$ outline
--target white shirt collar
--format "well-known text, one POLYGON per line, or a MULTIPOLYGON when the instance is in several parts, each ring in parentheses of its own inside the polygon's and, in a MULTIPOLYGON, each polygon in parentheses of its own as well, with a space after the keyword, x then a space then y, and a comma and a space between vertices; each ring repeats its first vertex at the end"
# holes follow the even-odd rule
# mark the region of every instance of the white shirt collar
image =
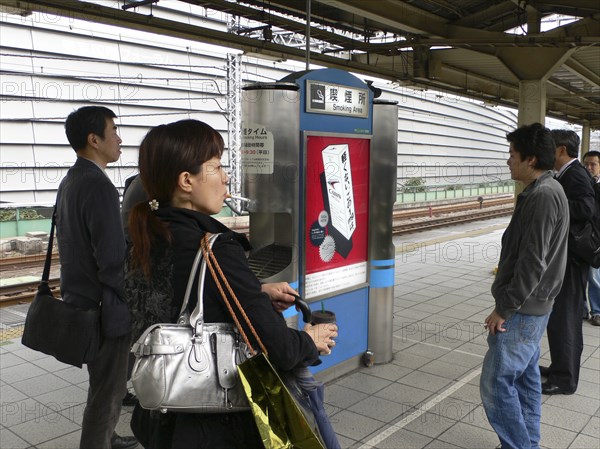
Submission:
POLYGON ((557 178, 560 178, 566 169, 572 164, 579 159, 575 158, 573 158, 568 162, 563 165, 555 174, 556 179, 557 178))

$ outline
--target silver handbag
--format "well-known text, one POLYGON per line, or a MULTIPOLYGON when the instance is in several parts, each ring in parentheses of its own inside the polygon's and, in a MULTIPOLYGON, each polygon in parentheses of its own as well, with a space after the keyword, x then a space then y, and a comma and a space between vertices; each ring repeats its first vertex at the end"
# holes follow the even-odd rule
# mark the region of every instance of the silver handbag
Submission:
MULTIPOLYGON (((245 411, 251 409, 238 376, 237 365, 250 357, 247 346, 242 340, 236 327, 230 323, 204 323, 203 312, 203 299, 206 264, 200 248, 194 261, 188 281, 184 299, 177 324, 163 323, 154 325, 148 328, 133 346, 131 351, 136 357, 131 379, 136 394, 142 407, 151 410, 196 413, 223 413, 245 411), (198 271, 198 293, 196 306, 190 316, 186 311, 188 300, 194 281, 196 271, 198 271)), ((208 242, 211 248, 218 235, 213 234, 208 242)))

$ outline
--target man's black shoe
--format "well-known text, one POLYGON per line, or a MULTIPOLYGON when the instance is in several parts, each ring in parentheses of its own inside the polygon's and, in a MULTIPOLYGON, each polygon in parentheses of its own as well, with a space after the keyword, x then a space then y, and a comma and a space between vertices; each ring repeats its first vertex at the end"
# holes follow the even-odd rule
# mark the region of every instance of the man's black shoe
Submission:
POLYGON ((564 389, 547 381, 543 383, 542 384, 542 394, 549 395, 558 395, 556 394, 570 395, 574 394, 574 391, 564 389))
POLYGON ((111 449, 132 449, 138 447, 138 442, 135 437, 127 436, 122 437, 114 433, 111 439, 111 449))
POLYGON ((550 373, 550 368, 545 366, 540 365, 539 368, 539 369, 541 376, 547 377, 550 373))
POLYGON ((132 393, 128 391, 122 401, 122 405, 125 406, 134 406, 137 404, 138 400, 135 394, 132 393))

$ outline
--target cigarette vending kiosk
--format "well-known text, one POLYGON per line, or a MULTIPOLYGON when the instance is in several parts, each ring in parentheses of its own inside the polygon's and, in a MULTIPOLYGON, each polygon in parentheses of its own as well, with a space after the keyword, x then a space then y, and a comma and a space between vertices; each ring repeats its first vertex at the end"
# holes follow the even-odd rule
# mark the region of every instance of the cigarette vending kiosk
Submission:
MULTIPOLYGON (((254 200, 250 209, 250 240, 254 248, 249 259, 252 269, 263 282, 287 281, 298 290, 313 310, 326 309, 335 313, 340 332, 332 355, 322 357, 323 364, 313 369, 324 377, 335 377, 353 369, 363 362, 386 363, 392 359, 392 338, 394 263, 394 248, 392 242, 392 211, 395 198, 398 115, 396 103, 374 100, 374 90, 353 75, 336 68, 295 73, 276 83, 261 83, 244 87, 242 109, 242 194, 254 200)), ((289 310, 286 318, 292 326, 297 319, 295 310, 289 310)))

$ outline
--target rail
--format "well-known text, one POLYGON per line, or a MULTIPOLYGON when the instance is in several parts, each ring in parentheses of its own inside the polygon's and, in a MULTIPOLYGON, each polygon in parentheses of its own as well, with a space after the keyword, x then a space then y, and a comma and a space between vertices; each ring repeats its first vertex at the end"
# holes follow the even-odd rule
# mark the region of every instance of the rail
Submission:
MULTIPOLYGON (((45 250, 43 253, 32 255, 1 257, 0 260, 0 268, 1 272, 22 270, 23 269, 34 268, 39 266, 43 267, 46 256, 45 250)), ((58 253, 54 252, 51 259, 53 264, 59 260, 58 253)))
MULTIPOLYGON (((9 286, 4 286, 0 287, 0 307, 5 307, 13 305, 28 303, 32 301, 39 285, 39 281, 32 282, 22 283, 9 286)), ((55 297, 60 298, 60 279, 56 278, 49 279, 49 286, 55 297)))

